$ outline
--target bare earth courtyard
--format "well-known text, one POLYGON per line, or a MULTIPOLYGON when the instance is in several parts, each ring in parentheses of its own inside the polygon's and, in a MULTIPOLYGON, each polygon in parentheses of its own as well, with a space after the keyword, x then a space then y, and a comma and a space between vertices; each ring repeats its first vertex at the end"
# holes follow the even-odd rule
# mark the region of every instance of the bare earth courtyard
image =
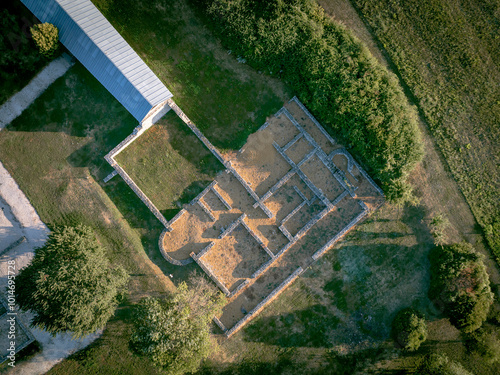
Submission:
MULTIPOLYGON (((336 143, 298 100, 294 98, 251 136, 239 152, 222 156, 187 118, 173 102, 169 104, 227 168, 189 204, 184 207, 172 220, 166 221, 153 205, 153 211, 166 227, 159 241, 160 248, 165 258, 171 263, 182 265, 195 261, 211 278, 229 299, 221 316, 214 319, 228 338, 256 315, 310 265, 332 247, 341 237, 361 220, 380 206, 384 200, 383 193, 343 147, 336 143)), ((137 192, 138 188, 126 173, 113 159, 114 153, 107 159, 137 192)), ((149 206, 151 202, 139 191, 138 196, 149 206)))

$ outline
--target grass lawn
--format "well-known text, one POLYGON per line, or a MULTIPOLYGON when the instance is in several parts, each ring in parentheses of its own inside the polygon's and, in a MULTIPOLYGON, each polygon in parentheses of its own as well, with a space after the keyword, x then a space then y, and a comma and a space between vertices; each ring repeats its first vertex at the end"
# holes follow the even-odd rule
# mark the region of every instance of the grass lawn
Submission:
POLYGON ((223 166, 174 112, 170 111, 161 120, 150 128, 129 146, 114 158, 120 164, 139 187, 165 216, 168 220, 177 213, 181 205, 189 202, 205 188, 213 179, 217 171, 223 166))
POLYGON ((353 0, 355 4, 382 44, 399 71, 400 75, 409 88, 423 114, 452 172, 468 202, 477 220, 484 228, 496 257, 500 257, 500 156, 500 100, 500 73, 499 16, 500 6, 497 1, 451 0, 400 1, 384 0, 371 1, 353 0))

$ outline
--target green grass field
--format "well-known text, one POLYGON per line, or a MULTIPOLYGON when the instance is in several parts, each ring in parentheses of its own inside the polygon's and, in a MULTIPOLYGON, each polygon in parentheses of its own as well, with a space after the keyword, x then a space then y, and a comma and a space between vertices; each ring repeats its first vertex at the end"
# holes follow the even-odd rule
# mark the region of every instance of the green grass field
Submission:
POLYGON ((393 61, 415 98, 453 174, 468 202, 477 220, 485 229, 486 236, 497 258, 500 257, 500 158, 500 87, 500 45, 498 41, 500 37, 499 1, 449 0, 402 1, 384 0, 371 1, 355 0, 353 2, 367 21, 393 61))
POLYGON ((160 211, 169 219, 177 213, 181 205, 189 202, 203 190, 213 179, 217 171, 223 167, 212 154, 172 110, 167 115, 149 129, 129 146, 114 158, 160 211))
MULTIPOLYGON (((251 323, 229 340, 218 336, 219 351, 206 361, 200 373, 251 374, 331 374, 374 373, 383 369, 396 373, 404 368, 411 368, 421 355, 439 349, 465 365, 477 375, 495 373, 495 368, 479 361, 470 361, 458 334, 429 303, 427 296, 429 272, 426 255, 433 244, 426 224, 431 214, 444 209, 452 224, 448 234, 451 242, 467 239, 482 247, 481 239, 471 223, 469 210, 426 134, 424 139, 428 153, 412 179, 421 201, 421 206, 398 209, 387 204, 312 267, 251 323), (401 358, 388 339, 390 323, 397 310, 408 306, 417 307, 426 314, 432 333, 428 342, 416 354, 401 358)), ((157 243, 162 227, 158 221, 118 176, 104 186, 99 182, 112 170, 102 157, 133 131, 136 121, 84 68, 78 64, 51 87, 9 127, 0 133, 0 158, 32 202, 43 220, 50 225, 85 223, 96 229, 113 262, 123 264, 132 275, 128 299, 122 304, 100 340, 54 367, 50 374, 153 374, 157 372, 147 361, 131 353, 128 344, 131 329, 130 304, 145 295, 160 295, 174 286, 164 274, 173 274, 174 284, 182 281, 195 266, 174 267, 162 259, 157 243)), ((117 5, 112 2, 95 0, 96 4, 173 92, 177 103, 216 146, 226 149, 236 148, 292 95, 282 83, 252 70, 224 51, 203 25, 203 20, 182 0, 167 5, 160 1, 147 5, 130 1, 117 5)), ((208 152, 171 113, 120 155, 119 162, 141 174, 141 166, 156 172, 164 167, 176 174, 179 162, 187 172, 178 170, 179 179, 186 173, 194 182, 214 174, 216 169, 211 162, 203 162, 208 152), (161 164, 149 163, 159 155, 161 164)), ((190 182, 177 181, 161 203, 164 210, 175 209, 177 201, 189 197, 190 182)))

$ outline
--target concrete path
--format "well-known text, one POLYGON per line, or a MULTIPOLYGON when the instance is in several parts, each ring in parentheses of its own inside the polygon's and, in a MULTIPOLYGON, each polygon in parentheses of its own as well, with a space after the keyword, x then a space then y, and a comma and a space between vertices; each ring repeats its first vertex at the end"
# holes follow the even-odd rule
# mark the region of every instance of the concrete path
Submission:
POLYGON ((13 96, 0 107, 0 130, 10 123, 16 118, 39 96, 58 78, 65 74, 68 69, 75 63, 72 57, 65 53, 64 54, 50 63, 34 78, 30 82, 27 86, 13 96))
MULTIPOLYGON (((34 249, 43 245, 47 238, 49 231, 47 227, 41 220, 35 210, 17 184, 0 161, 0 253, 14 241, 21 236, 26 236, 26 241, 17 246, 0 256, 0 293, 5 297, 5 288, 7 284, 8 261, 15 260, 16 273, 30 262, 34 254, 34 249)), ((36 329, 30 329, 35 338, 42 345, 42 351, 28 361, 16 364, 15 368, 11 369, 8 373, 25 375, 46 373, 49 369, 69 355, 83 348, 100 336, 101 332, 97 332, 78 340, 72 340, 70 334, 59 334, 54 337, 44 331, 36 329)), ((31 314, 18 312, 17 316, 28 328, 31 320, 31 314)))

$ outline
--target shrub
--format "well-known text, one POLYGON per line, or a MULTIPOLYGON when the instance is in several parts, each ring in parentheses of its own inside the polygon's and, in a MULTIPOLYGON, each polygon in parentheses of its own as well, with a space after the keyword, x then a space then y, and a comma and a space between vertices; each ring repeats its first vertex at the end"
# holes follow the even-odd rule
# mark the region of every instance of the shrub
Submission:
POLYGON ((429 354, 431 355, 426 355, 414 373, 421 375, 471 375, 473 374, 463 368, 461 364, 449 360, 445 355, 439 354, 429 354))
POLYGON ((112 270, 109 266, 109 262, 105 255, 105 250, 100 245, 90 228, 83 226, 76 227, 58 227, 49 236, 48 240, 44 246, 36 250, 34 258, 28 266, 22 269, 16 278, 16 282, 18 286, 15 290, 17 302, 22 309, 31 311, 34 315, 32 324, 53 334, 70 331, 75 337, 79 337, 104 327, 109 318, 113 315, 118 302, 117 298, 127 281, 128 277, 124 269, 120 267, 112 270))
POLYGON ((469 351, 478 353, 482 359, 489 363, 499 362, 500 358, 500 336, 497 328, 491 325, 487 325, 482 327, 476 331, 467 336, 466 341, 467 346, 469 351))
POLYGON ((40 53, 45 57, 50 59, 54 57, 57 51, 58 47, 58 31, 57 27, 49 23, 45 23, 41 24, 37 24, 30 28, 32 35, 33 39, 35 43, 39 49, 40 53))
POLYGON ((423 155, 423 147, 415 109, 409 106, 395 76, 391 74, 372 57, 366 48, 344 27, 325 16, 322 9, 312 0, 259 0, 205 0, 205 7, 215 32, 226 46, 248 61, 250 65, 271 75, 280 76, 293 87, 299 97, 330 131, 348 147, 353 149, 372 175, 380 181, 390 200, 400 202, 411 198, 411 191, 406 182, 406 177, 423 155))
POLYGON ((417 350, 427 337, 427 328, 424 316, 419 312, 411 308, 407 308, 398 312, 392 323, 392 336, 396 343, 398 345, 405 350, 412 351, 417 350))
POLYGON ((429 297, 437 305, 442 303, 445 312, 449 317, 452 324, 467 333, 471 332, 479 328, 486 319, 493 300, 488 274, 484 265, 482 256, 476 252, 471 244, 463 243, 434 248, 429 255, 431 263, 431 281, 429 291, 429 297))

